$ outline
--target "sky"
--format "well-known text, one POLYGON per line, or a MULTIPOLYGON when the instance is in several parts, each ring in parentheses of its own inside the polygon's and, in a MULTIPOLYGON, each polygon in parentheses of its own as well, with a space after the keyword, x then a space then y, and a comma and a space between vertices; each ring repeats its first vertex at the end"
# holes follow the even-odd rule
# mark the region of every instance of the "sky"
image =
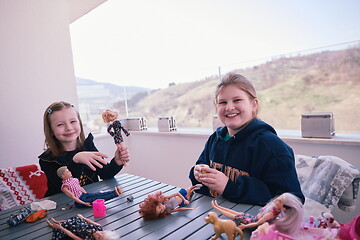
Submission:
POLYGON ((360 45, 360 0, 253 0, 249 1, 229 0, 108 0, 97 8, 70 24, 75 73, 76 77, 111 83, 123 86, 137 86, 155 89, 165 88, 170 84, 201 80, 208 76, 222 74, 235 69, 250 66, 281 56, 292 54, 308 54, 312 51, 323 51, 327 49, 344 48, 349 45, 360 45))

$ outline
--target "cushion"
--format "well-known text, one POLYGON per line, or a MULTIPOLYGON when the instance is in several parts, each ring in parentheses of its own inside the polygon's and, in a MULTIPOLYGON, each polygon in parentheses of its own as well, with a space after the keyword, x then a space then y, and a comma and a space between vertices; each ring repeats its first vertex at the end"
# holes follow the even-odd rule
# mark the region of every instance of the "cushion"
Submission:
POLYGON ((304 208, 306 217, 309 214, 317 217, 322 212, 330 212, 336 205, 341 209, 345 211, 351 211, 355 209, 355 202, 359 186, 360 170, 356 168, 347 162, 335 156, 315 156, 295 155, 295 160, 296 168, 301 188, 305 197, 305 203, 304 208))
POLYGON ((11 168, 0 168, 0 210, 3 210, 11 208, 15 206, 22 205, 34 201, 34 200, 43 198, 47 189, 47 179, 45 173, 41 171, 38 165, 34 164, 30 165, 11 168))

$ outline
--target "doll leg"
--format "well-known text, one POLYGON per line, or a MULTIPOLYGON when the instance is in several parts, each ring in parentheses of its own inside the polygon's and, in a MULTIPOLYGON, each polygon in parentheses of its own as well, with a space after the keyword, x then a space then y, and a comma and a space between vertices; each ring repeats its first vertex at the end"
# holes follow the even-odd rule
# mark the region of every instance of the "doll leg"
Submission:
POLYGON ((225 216, 232 219, 235 219, 235 215, 236 216, 241 213, 235 211, 218 205, 215 199, 214 201, 213 199, 212 203, 211 203, 213 208, 217 210, 225 216))
POLYGON ((85 193, 81 195, 79 199, 85 202, 91 203, 96 200, 99 199, 103 199, 106 201, 116 197, 118 197, 118 195, 115 190, 111 191, 102 192, 90 193, 85 193))

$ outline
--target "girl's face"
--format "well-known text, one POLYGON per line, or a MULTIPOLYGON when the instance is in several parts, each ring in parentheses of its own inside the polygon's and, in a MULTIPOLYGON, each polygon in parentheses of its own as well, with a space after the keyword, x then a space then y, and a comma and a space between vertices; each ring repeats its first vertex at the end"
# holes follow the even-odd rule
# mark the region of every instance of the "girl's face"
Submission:
POLYGON ((54 137, 63 145, 66 151, 71 151, 76 149, 77 139, 81 133, 81 129, 80 124, 76 111, 72 108, 63 108, 62 110, 51 113, 49 117, 51 129, 52 129, 54 137))
POLYGON ((216 103, 217 110, 217 114, 221 122, 227 127, 229 135, 232 136, 244 127, 248 123, 253 119, 256 108, 258 103, 258 99, 251 99, 246 92, 240 89, 235 85, 229 85, 221 88, 217 97, 217 105, 216 103))

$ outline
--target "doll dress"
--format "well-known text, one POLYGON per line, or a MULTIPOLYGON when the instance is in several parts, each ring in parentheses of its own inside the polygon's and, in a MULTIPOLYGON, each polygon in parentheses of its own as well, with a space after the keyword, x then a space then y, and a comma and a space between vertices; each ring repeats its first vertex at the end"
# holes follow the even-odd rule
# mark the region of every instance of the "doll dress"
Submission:
MULTIPOLYGON (((76 216, 70 218, 64 222, 61 223, 61 226, 68 230, 77 236, 83 239, 90 240, 94 239, 92 235, 94 232, 99 231, 103 231, 102 227, 97 225, 91 224, 87 222, 83 219, 76 216)), ((68 236, 62 231, 60 229, 54 228, 53 231, 52 240, 55 240, 72 239, 68 236)))

